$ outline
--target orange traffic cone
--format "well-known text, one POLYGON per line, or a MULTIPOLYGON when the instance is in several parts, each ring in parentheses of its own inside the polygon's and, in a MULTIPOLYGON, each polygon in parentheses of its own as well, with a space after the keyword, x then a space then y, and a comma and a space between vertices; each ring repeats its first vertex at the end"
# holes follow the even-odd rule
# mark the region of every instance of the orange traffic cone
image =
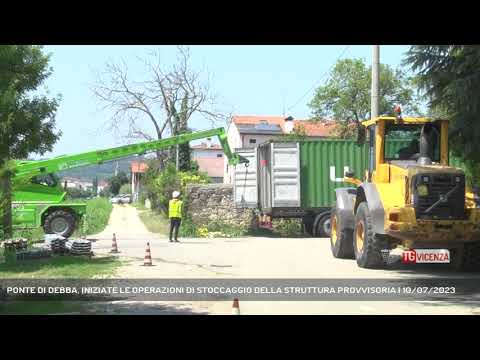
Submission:
POLYGON ((150 247, 149 243, 147 242, 146 250, 144 260, 144 266, 152 266, 152 260, 151 256, 150 247))
POLYGON ((110 252, 111 253, 119 253, 116 240, 116 236, 114 232, 112 240, 112 248, 110 252))
POLYGON ((237 298, 235 298, 233 302, 232 311, 232 315, 240 315, 240 313, 239 302, 237 298))

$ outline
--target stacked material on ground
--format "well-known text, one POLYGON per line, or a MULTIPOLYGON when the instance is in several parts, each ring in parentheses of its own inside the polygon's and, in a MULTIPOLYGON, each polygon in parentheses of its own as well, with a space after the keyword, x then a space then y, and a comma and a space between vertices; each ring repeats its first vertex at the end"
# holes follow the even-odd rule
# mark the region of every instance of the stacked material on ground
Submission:
POLYGON ((21 238, 17 238, 9 240, 3 242, 3 246, 5 249, 6 250, 22 250, 27 249, 27 239, 21 238))
POLYGON ((27 260, 45 258, 50 257, 52 253, 50 249, 44 248, 30 248, 32 249, 17 251, 16 256, 17 260, 27 260))
POLYGON ((67 239, 60 235, 54 234, 47 234, 44 236, 45 242, 45 248, 50 250, 54 253, 64 253, 66 249, 65 246, 67 239))
POLYGON ((68 251, 73 255, 90 255, 92 254, 91 247, 91 242, 87 240, 75 239, 74 240, 70 240, 66 241, 65 246, 68 251))

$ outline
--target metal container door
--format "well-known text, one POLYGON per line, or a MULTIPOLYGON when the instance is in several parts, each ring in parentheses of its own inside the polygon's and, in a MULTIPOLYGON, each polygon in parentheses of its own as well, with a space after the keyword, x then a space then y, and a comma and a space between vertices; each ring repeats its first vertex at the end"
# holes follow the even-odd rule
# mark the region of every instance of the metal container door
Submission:
POLYGON ((277 208, 300 207, 300 174, 299 143, 273 143, 272 150, 272 207, 277 208))

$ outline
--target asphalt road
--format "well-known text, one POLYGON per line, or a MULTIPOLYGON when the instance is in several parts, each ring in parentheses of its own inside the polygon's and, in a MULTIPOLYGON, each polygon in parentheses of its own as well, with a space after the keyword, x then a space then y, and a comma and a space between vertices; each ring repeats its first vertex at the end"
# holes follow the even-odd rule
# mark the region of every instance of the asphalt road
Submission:
MULTIPOLYGON (((333 258, 330 251, 329 240, 324 238, 290 238, 248 237, 225 239, 180 239, 181 243, 169 243, 167 238, 148 232, 139 218, 136 209, 130 206, 115 206, 109 224, 103 233, 94 236, 94 251, 98 253, 108 253, 111 248, 112 233, 116 234, 118 246, 121 252, 118 256, 130 259, 130 264, 121 269, 119 277, 126 278, 218 278, 323 279, 347 278, 364 279, 408 279, 413 285, 419 278, 475 278, 480 280, 480 274, 458 274, 437 265, 418 267, 397 266, 384 270, 359 269, 354 260, 342 260, 333 258), (142 267, 146 242, 150 244, 154 267, 142 267)), ((240 301, 240 314, 480 314, 480 306, 477 298, 462 298, 453 296, 447 302, 385 301, 240 301)), ((230 314, 231 302, 183 303, 192 313, 230 314)))

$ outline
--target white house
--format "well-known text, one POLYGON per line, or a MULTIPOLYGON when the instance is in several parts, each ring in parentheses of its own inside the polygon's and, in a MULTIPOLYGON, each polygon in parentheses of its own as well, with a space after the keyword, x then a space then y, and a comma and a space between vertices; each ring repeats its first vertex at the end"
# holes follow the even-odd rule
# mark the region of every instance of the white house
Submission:
POLYGON ((214 183, 222 183, 224 174, 224 159, 225 157, 224 152, 221 146, 217 144, 212 143, 211 138, 207 138, 206 142, 202 142, 201 144, 191 146, 192 151, 191 155, 193 160, 197 162, 199 166, 199 170, 207 173, 208 175, 214 183))

